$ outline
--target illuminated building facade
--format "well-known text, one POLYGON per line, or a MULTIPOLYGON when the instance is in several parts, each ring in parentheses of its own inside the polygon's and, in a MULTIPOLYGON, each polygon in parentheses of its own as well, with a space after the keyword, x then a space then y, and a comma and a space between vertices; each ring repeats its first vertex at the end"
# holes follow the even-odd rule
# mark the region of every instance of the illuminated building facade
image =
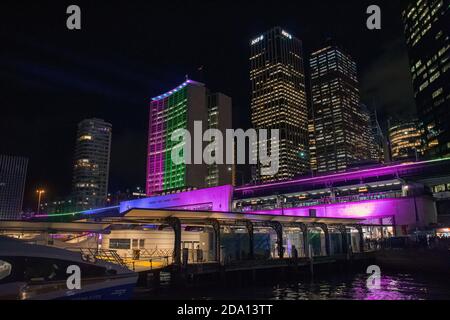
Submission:
POLYGON ((409 159, 417 159, 422 156, 423 152, 423 133, 420 124, 416 121, 406 121, 401 123, 394 125, 389 128, 389 140, 390 144, 391 156, 392 160, 395 161, 409 159))
POLYGON ((310 118, 308 124, 309 144, 310 164, 310 168, 313 173, 317 172, 317 162, 316 147, 314 131, 314 121, 310 118))
POLYGON ((412 0, 402 13, 408 50, 415 97, 419 118, 423 125, 426 147, 426 155, 432 157, 446 156, 450 154, 450 110, 450 29, 449 25, 450 17, 450 0, 412 0))
POLYGON ((107 197, 110 160, 110 155, 112 131, 112 125, 101 119, 93 118, 81 121, 78 125, 76 140, 73 175, 73 185, 72 198, 77 209, 90 209, 105 206, 107 197))
MULTIPOLYGON (((208 100, 208 117, 207 121, 208 125, 208 129, 216 129, 223 133, 224 137, 227 129, 232 129, 232 102, 231 98, 221 93, 210 93, 207 98, 208 100)), ((235 186, 235 165, 231 164, 213 164, 208 166, 208 173, 206 177, 205 187, 211 187, 230 184, 235 186)))
MULTIPOLYGON (((308 113, 306 99, 304 70, 301 41, 279 27, 275 27, 254 39, 250 43, 250 61, 251 99, 251 116, 253 127, 257 129, 280 129, 279 156, 279 170, 277 174, 272 176, 264 176, 260 174, 260 168, 256 170, 256 181, 267 181, 284 180, 309 172, 308 139, 308 113)), ((270 153, 270 142, 267 147, 270 153)))
MULTIPOLYGON (((231 98, 219 93, 212 93, 201 83, 190 80, 186 81, 176 88, 162 95, 153 98, 150 104, 150 114, 148 148, 147 176, 146 191, 147 195, 175 192, 224 184, 231 184, 234 170, 230 170, 224 165, 206 165, 203 160, 203 154, 195 155, 195 150, 191 150, 191 163, 175 163, 172 159, 172 150, 180 143, 171 139, 173 132, 179 129, 188 130, 193 140, 196 135, 203 135, 203 131, 199 133, 194 132, 194 122, 201 122, 203 130, 214 129, 224 130, 231 127, 231 98), (196 164, 195 157, 201 157, 200 163, 196 164)), ((202 143, 201 150, 203 152, 206 143, 202 143)))
POLYGON ((28 159, 21 157, 2 155, 0 155, 0 220, 18 220, 21 218, 20 214, 22 210, 25 184, 27 171, 28 159))
POLYGON ((361 110, 364 118, 368 125, 368 129, 365 133, 365 140, 367 140, 369 145, 368 146, 369 150, 368 159, 369 160, 375 163, 384 163, 385 161, 384 151, 385 143, 385 138, 379 123, 376 111, 371 109, 365 105, 361 103, 361 110))
POLYGON ((351 57, 336 46, 328 46, 313 53, 310 58, 312 101, 312 117, 314 132, 317 169, 318 173, 343 171, 351 164, 368 159, 369 149, 369 142, 367 138, 369 123, 360 106, 360 101, 358 85, 356 64, 351 57))

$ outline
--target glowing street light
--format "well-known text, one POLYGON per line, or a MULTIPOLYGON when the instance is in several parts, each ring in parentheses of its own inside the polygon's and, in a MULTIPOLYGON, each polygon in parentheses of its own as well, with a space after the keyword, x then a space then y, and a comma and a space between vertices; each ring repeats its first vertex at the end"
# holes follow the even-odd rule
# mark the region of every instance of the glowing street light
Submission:
POLYGON ((37 189, 39 190, 36 190, 37 195, 38 193, 38 199, 37 214, 41 213, 40 212, 40 208, 41 198, 42 196, 45 192, 46 191, 42 189, 37 189))

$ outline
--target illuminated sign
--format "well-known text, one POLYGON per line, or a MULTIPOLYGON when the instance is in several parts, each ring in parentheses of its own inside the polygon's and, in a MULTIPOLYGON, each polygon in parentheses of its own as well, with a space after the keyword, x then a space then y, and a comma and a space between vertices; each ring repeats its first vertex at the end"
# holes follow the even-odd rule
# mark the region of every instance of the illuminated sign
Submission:
POLYGON ((282 30, 282 35, 290 39, 292 39, 292 36, 288 33, 286 31, 282 30))
POLYGON ((262 34, 261 36, 251 41, 251 45, 253 45, 263 40, 264 38, 264 37, 262 34))

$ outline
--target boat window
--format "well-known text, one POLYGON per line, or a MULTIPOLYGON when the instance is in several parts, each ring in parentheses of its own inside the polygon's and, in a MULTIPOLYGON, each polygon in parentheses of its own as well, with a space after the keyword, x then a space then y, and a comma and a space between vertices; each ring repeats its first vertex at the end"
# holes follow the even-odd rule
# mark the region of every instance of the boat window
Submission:
POLYGON ((81 277, 96 277, 103 276, 107 273, 106 268, 99 266, 87 264, 77 264, 80 266, 81 272, 81 277))
MULTIPOLYGON (((19 282, 23 281, 23 262, 24 258, 20 257, 10 257, 2 256, 0 259, 3 263, 6 263, 6 267, 8 264, 11 266, 9 275, 6 275, 8 272, 3 272, 4 277, 0 276, 0 284, 14 282, 19 282)), ((2 270, 6 271, 4 269, 5 264, 2 264, 3 266, 2 270)))
POLYGON ((6 261, 0 260, 0 280, 4 279, 11 275, 12 269, 12 265, 6 261))
POLYGON ((80 267, 81 274, 81 278, 87 278, 103 276, 106 274, 106 268, 99 266, 86 263, 80 263, 69 261, 45 258, 27 258, 25 265, 25 281, 55 281, 66 280, 70 276, 67 272, 67 268, 71 265, 76 265, 80 267))
POLYGON ((99 277, 107 275, 114 275, 118 272, 112 268, 108 273, 105 267, 97 265, 57 259, 34 257, 2 257, 0 259, 0 284, 12 282, 16 281, 35 282, 60 281, 66 281, 70 274, 67 274, 67 268, 71 265, 79 265, 81 273, 81 279, 86 278, 99 277))
POLYGON ((32 258, 26 258, 25 261, 24 279, 27 281, 37 282, 50 281, 54 281, 63 280, 67 279, 67 275, 66 271, 70 263, 66 261, 44 258, 30 257, 32 258))

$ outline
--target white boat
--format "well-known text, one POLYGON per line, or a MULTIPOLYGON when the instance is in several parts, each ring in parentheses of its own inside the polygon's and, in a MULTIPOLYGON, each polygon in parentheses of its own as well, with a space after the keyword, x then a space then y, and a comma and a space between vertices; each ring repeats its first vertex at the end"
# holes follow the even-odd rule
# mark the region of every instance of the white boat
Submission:
POLYGON ((81 300, 122 300, 131 299, 138 275, 124 266, 109 262, 98 260, 91 256, 86 256, 81 253, 52 247, 30 244, 20 240, 6 237, 0 237, 0 300, 10 299, 29 300, 49 300, 58 299, 81 300), (73 278, 68 277, 75 276, 71 270, 70 266, 78 266, 80 273, 80 288, 72 288, 73 278))

